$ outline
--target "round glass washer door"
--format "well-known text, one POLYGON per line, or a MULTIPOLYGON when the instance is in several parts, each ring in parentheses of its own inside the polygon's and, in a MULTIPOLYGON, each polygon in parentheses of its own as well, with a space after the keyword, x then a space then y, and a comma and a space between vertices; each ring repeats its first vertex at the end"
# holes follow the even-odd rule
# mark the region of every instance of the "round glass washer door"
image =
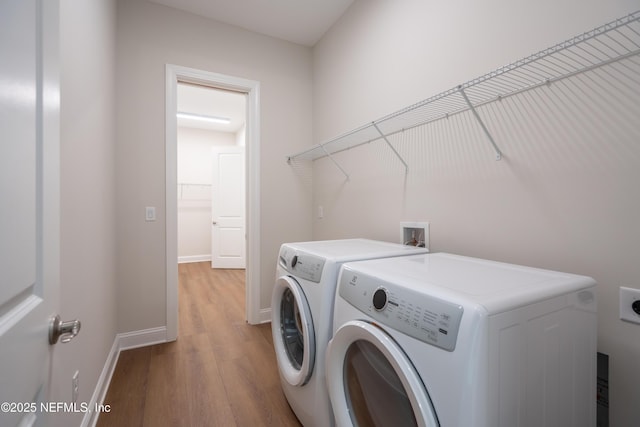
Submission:
POLYGON ((391 337, 379 327, 366 321, 354 320, 345 323, 337 330, 329 344, 327 352, 327 384, 336 422, 339 426, 363 426, 388 427, 405 426, 438 427, 439 423, 429 395, 417 371, 405 353, 391 337))
POLYGON ((294 386, 301 386, 307 383, 312 373, 315 361, 315 336, 310 308, 303 291, 297 281, 288 275, 277 278, 272 295, 272 332, 277 361, 281 374, 288 383, 294 386))

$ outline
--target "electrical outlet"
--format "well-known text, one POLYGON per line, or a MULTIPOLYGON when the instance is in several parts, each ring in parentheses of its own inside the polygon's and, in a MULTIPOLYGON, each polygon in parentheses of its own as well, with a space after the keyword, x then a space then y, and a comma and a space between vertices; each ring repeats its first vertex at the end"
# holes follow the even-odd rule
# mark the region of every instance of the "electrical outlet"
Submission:
POLYGON ((620 287, 620 319, 631 322, 640 324, 640 290, 626 287, 620 287))
POLYGON ((75 371, 75 372, 72 378, 72 402, 75 403, 77 402, 79 393, 79 371, 75 371))

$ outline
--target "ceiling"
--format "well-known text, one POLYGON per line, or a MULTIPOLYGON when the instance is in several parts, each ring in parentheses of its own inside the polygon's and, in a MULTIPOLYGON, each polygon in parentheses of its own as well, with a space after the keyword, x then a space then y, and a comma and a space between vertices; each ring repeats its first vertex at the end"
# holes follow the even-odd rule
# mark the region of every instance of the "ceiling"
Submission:
POLYGON ((344 13, 354 0, 148 0, 152 2, 189 12, 243 28, 248 30, 306 46, 313 46, 344 13))
POLYGON ((230 124, 222 124, 206 122, 181 118, 177 118, 177 123, 179 127, 184 127, 202 129, 231 133, 235 133, 242 128, 245 122, 246 94, 225 90, 209 88, 201 86, 184 83, 179 83, 177 87, 177 112, 196 114, 201 116, 220 117, 224 117, 230 119, 230 124))
MULTIPOLYGON (((254 32, 310 47, 314 45, 345 12, 354 0, 147 0, 154 3, 178 9, 242 28, 254 32)), ((209 116, 227 117, 231 119, 231 123, 227 125, 198 122, 179 118, 178 126, 235 133, 244 125, 246 96, 242 94, 184 84, 179 84, 178 89, 178 100, 177 111, 209 116)))

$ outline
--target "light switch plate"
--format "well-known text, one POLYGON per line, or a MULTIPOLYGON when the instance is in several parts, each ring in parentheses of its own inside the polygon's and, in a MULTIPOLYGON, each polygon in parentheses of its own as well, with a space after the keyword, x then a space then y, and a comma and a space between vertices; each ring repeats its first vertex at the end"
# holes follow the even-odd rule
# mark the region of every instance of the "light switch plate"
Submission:
POLYGON ((145 210, 145 220, 148 221, 155 221, 156 219, 156 212, 155 207, 146 207, 145 210))
POLYGON ((632 304, 636 301, 640 300, 640 290, 631 288, 624 287, 620 287, 620 319, 631 322, 640 324, 640 315, 635 312, 632 308, 632 304))

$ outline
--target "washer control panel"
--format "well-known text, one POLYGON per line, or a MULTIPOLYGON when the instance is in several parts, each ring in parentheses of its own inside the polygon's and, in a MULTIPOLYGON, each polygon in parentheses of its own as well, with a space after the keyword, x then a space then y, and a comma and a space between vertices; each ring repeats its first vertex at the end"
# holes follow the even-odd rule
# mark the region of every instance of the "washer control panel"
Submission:
POLYGON ((455 349, 458 332, 463 313, 463 306, 437 298, 429 294, 395 284, 348 269, 344 267, 339 285, 339 295, 352 305, 382 325, 387 326, 419 340, 450 351, 455 349))
POLYGON ((280 266, 301 279, 318 283, 321 281, 322 273, 325 263, 325 258, 298 251, 286 247, 281 249, 279 257, 279 262, 280 266))

